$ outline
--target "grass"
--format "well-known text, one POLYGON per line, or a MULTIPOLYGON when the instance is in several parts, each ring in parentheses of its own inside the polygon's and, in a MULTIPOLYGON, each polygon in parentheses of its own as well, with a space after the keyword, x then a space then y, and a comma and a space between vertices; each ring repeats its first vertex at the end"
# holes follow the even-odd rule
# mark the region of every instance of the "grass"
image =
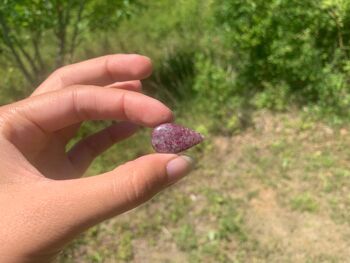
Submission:
POLYGON ((320 209, 319 208, 318 204, 314 197, 312 197, 310 193, 302 193, 292 198, 291 203, 291 205, 292 209, 297 210, 301 212, 316 212, 320 209))
MULTIPOLYGON (((265 111, 254 113, 254 127, 231 137, 216 136, 210 138, 210 142, 203 149, 191 152, 198 160, 197 167, 192 175, 173 187, 158 195, 148 203, 119 217, 109 220, 90 230, 70 245, 59 258, 57 262, 266 262, 345 262, 349 257, 350 233, 349 156, 348 145, 350 139, 340 133, 340 129, 350 130, 350 126, 338 127, 325 127, 325 123, 317 122, 297 130, 294 124, 302 122, 303 114, 271 114, 265 111)), ((111 159, 119 160, 116 155, 111 155, 111 159)))

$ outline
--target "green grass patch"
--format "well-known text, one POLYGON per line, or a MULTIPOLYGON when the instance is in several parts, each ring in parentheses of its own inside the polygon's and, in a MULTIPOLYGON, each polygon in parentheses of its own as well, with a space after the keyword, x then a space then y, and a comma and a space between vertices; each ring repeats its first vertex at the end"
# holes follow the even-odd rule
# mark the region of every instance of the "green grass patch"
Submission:
POLYGON ((198 242, 194 227, 190 224, 184 224, 175 232, 174 236, 176 243, 180 250, 187 251, 189 251, 196 250, 198 246, 198 242))
POLYGON ((318 211, 319 210, 319 206, 315 198, 309 193, 302 193, 304 194, 300 194, 292 198, 291 202, 291 206, 293 210, 297 210, 297 211, 314 213, 318 211))

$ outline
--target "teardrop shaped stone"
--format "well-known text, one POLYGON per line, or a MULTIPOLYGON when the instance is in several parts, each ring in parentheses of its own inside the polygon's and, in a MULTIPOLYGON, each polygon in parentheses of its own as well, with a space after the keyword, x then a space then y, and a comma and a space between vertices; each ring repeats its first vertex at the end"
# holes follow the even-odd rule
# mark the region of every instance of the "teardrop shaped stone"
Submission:
POLYGON ((190 129, 176 124, 170 123, 166 123, 160 125, 155 128, 152 133, 152 145, 156 152, 163 153, 178 153, 190 148, 202 142, 204 138, 201 134, 190 129))

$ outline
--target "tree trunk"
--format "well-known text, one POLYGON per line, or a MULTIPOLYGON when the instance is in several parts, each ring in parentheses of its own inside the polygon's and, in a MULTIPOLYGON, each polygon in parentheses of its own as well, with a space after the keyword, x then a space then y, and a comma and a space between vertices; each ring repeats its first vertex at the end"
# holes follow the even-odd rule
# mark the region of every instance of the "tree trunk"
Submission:
POLYGON ((5 45, 8 47, 17 65, 17 66, 21 72, 27 80, 29 82, 33 85, 35 84, 35 80, 26 67, 21 58, 15 47, 15 45, 12 41, 9 35, 9 30, 6 23, 3 18, 1 14, 0 15, 0 24, 2 29, 2 33, 5 45))
POLYGON ((83 12, 85 7, 86 1, 87 0, 80 0, 80 3, 76 19, 76 21, 74 21, 74 27, 71 40, 69 53, 70 59, 69 57, 69 62, 71 62, 74 60, 74 56, 75 50, 78 44, 77 41, 79 34, 79 24, 81 21, 83 12))

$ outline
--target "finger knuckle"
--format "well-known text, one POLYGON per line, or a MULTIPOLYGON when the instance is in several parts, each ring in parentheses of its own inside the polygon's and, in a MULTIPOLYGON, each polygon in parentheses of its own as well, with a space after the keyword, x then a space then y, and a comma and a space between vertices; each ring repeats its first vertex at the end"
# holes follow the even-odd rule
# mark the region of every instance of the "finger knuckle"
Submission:
POLYGON ((13 130, 14 116, 16 116, 18 111, 18 107, 14 104, 10 104, 5 106, 0 107, 0 132, 2 135, 6 135, 11 134, 13 130))
POLYGON ((62 87, 66 86, 65 79, 65 73, 67 70, 67 66, 65 66, 57 69, 48 77, 54 79, 55 79, 58 86, 62 87))
POLYGON ((88 120, 93 118, 92 113, 93 112, 89 110, 89 107, 91 107, 97 108, 96 107, 95 103, 96 105, 95 96, 94 97, 93 94, 91 87, 87 86, 80 86, 76 85, 78 86, 72 86, 70 89, 71 98, 73 106, 73 110, 79 120, 83 121, 84 120, 88 120), (88 108, 86 105, 90 105, 89 106, 88 108))
POLYGON ((128 192, 128 199, 131 200, 136 200, 134 201, 148 199, 152 196, 153 191, 153 186, 152 182, 148 179, 145 173, 141 170, 136 168, 132 168, 129 175, 128 186, 129 191, 128 192))

